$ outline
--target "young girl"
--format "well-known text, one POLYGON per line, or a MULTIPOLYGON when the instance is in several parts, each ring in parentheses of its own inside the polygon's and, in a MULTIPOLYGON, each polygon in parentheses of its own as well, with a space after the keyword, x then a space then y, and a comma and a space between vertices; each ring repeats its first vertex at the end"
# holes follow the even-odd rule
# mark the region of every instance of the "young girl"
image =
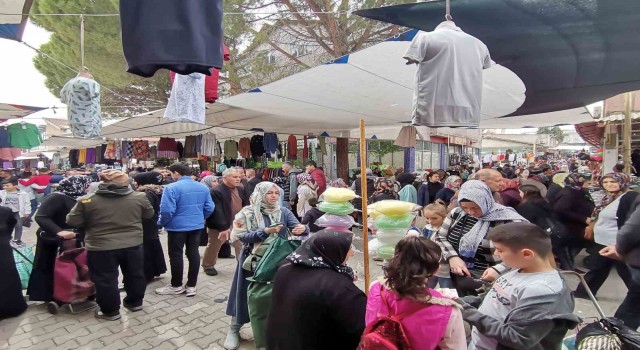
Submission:
POLYGON ((427 287, 426 282, 438 270, 441 251, 436 243, 425 237, 406 237, 396 245, 394 256, 384 270, 385 279, 372 283, 368 297, 365 321, 367 326, 371 324, 381 315, 390 316, 403 314, 401 321, 412 349, 416 350, 451 349, 466 349, 466 340, 462 316, 458 305, 453 301, 444 297, 436 291, 427 287))
MULTIPOLYGON (((423 209, 423 214, 428 224, 423 229, 423 235, 431 240, 435 241, 436 232, 440 229, 447 214, 446 207, 438 203, 434 203, 427 206, 423 209)), ((450 268, 448 263, 443 259, 440 260, 440 268, 428 282, 428 286, 431 288, 435 288, 439 284, 440 288, 453 288, 453 283, 450 276, 450 268)))

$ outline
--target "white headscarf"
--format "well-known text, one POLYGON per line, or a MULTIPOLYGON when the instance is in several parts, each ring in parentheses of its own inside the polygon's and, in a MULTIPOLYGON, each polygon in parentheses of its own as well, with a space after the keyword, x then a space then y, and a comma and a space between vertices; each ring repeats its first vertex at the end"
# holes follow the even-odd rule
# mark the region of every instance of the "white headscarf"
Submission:
MULTIPOLYGON (((459 253, 461 257, 467 258, 471 258, 475 257, 476 251, 489 230, 491 222, 496 221, 527 221, 512 208, 496 203, 489 188, 484 182, 477 180, 469 180, 461 186, 458 198, 459 201, 467 200, 473 202, 479 206, 483 213, 474 226, 466 233, 461 237, 459 245, 459 253)), ((468 267, 473 267, 473 263, 468 263, 468 267)))
POLYGON ((235 220, 242 222, 244 225, 240 228, 233 227, 231 240, 232 242, 248 232, 266 228, 265 221, 263 215, 266 215, 270 218, 271 224, 277 224, 281 222, 282 211, 279 201, 273 204, 266 201, 266 193, 273 187, 278 188, 277 185, 271 182, 262 182, 257 184, 250 198, 250 204, 246 206, 236 215, 235 220))

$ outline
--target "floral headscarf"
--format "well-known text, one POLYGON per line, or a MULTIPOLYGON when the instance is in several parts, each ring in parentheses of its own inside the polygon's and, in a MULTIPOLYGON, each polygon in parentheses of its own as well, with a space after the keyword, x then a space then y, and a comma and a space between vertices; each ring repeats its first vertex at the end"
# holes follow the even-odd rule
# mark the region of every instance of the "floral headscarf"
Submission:
POLYGON ((325 229, 318 232, 306 241, 295 251, 285 258, 295 265, 301 265, 314 268, 325 268, 332 269, 352 280, 356 280, 354 272, 350 267, 344 264, 352 244, 353 237, 353 233, 349 232, 345 232, 328 229, 325 229))
POLYGON ((308 182, 309 183, 314 183, 314 181, 312 175, 307 173, 301 173, 296 175, 296 180, 297 178, 298 183, 308 182))
POLYGON ((87 176, 75 175, 64 179, 60 181, 58 185, 57 190, 68 196, 75 198, 85 195, 86 190, 92 182, 91 178, 87 176))
POLYGON ((396 190, 395 189, 394 184, 395 183, 390 180, 383 177, 382 177, 375 179, 374 185, 376 190, 373 195, 373 196, 384 193, 391 195, 394 199, 398 199, 398 194, 396 190))
POLYGON ((584 175, 582 174, 575 173, 571 173, 564 179, 565 187, 573 188, 572 189, 581 191, 583 189, 584 181, 584 175))
POLYGON ((484 182, 477 180, 470 180, 461 186, 458 197, 459 201, 467 200, 473 202, 481 208, 483 214, 469 231, 463 234, 459 244, 459 255, 467 264, 468 268, 474 268, 474 257, 479 246, 490 228, 491 222, 498 221, 527 221, 512 208, 496 203, 490 189, 484 182))
POLYGON ((279 200, 274 203, 268 203, 266 199, 266 193, 274 187, 278 189, 278 186, 271 182, 262 182, 257 184, 250 198, 250 204, 242 209, 235 217, 235 221, 240 221, 243 225, 239 228, 234 225, 232 232, 232 241, 236 241, 240 237, 249 232, 266 228, 265 221, 263 215, 269 216, 271 224, 277 224, 281 222, 281 217, 282 213, 279 200))
POLYGON ((601 186, 603 181, 606 178, 611 178, 619 184, 620 189, 618 192, 612 193, 608 192, 602 199, 599 205, 597 205, 592 216, 596 218, 603 209, 622 195, 627 192, 629 187, 630 181, 629 176, 623 173, 617 173, 609 173, 605 175, 601 178, 600 182, 601 186))
POLYGON ((213 182, 217 182, 219 181, 217 177, 213 175, 207 175, 200 180, 200 184, 201 183, 207 186, 207 188, 211 188, 213 182))
POLYGON ((445 181, 444 187, 455 191, 459 189, 459 187, 454 187, 455 185, 455 181, 460 180, 462 179, 458 176, 452 175, 453 176, 448 176, 445 181))

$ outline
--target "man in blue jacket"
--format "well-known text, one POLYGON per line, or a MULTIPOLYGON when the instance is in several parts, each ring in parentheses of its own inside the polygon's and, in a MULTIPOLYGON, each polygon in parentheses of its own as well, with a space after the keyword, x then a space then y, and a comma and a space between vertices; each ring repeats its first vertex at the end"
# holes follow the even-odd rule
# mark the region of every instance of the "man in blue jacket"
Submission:
POLYGON ((175 182, 170 184, 165 187, 161 201, 158 225, 164 227, 168 234, 168 247, 171 269, 171 284, 161 288, 156 289, 156 293, 161 295, 186 293, 187 297, 196 296, 196 286, 200 260, 199 249, 200 238, 205 226, 205 220, 214 212, 214 206, 208 187, 191 179, 191 170, 188 166, 181 163, 175 163, 168 168, 172 178, 175 182), (182 286, 183 274, 183 251, 185 247, 189 265, 186 285, 182 286))

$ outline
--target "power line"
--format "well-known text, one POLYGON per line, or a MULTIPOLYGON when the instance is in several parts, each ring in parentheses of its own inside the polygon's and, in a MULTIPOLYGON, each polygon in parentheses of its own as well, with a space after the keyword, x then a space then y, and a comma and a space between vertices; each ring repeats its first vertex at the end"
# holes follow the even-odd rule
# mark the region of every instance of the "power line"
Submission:
MULTIPOLYGON (((224 12, 223 15, 239 15, 243 16, 256 15, 268 15, 291 14, 305 15, 328 14, 334 14, 338 15, 347 14, 351 14, 353 11, 307 11, 303 12, 289 11, 273 11, 269 12, 224 12)), ((97 17, 118 17, 121 15, 118 13, 91 14, 83 13, 44 13, 32 14, 10 13, 0 13, 0 15, 11 16, 74 16, 97 17)))

